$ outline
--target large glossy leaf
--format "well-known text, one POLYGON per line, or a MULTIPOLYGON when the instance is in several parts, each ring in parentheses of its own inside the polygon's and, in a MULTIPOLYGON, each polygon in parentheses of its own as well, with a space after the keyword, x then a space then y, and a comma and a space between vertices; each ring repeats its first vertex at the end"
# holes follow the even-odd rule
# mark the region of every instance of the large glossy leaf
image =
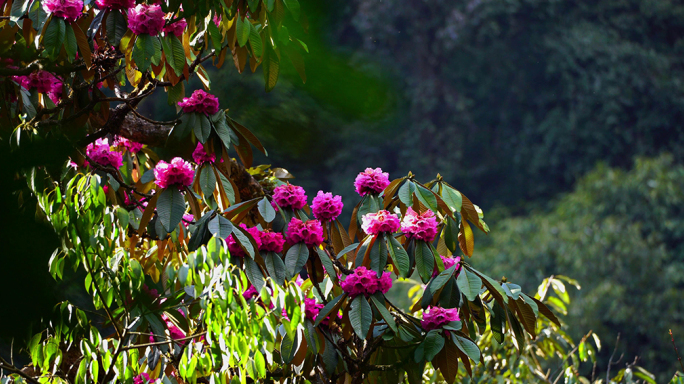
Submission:
POLYGON ((296 332, 295 335, 294 340, 289 337, 287 333, 284 334, 282 340, 280 348, 282 358, 285 364, 290 364, 294 358, 299 345, 299 332, 296 332))
POLYGON ((462 205, 462 198, 460 192, 457 191, 448 186, 444 186, 442 190, 441 198, 453 212, 460 212, 462 205))
POLYGON ((137 36, 133 49, 132 56, 140 72, 145 72, 150 66, 156 56, 156 50, 157 48, 161 49, 158 38, 146 34, 142 34, 137 36))
POLYGON ((74 30, 70 24, 66 24, 65 36, 64 47, 69 61, 71 61, 75 58, 78 48, 78 46, 75 35, 74 30))
POLYGON ((162 44, 166 59, 166 60, 173 69, 176 75, 179 76, 183 73, 183 70, 186 64, 186 58, 184 50, 182 43, 175 35, 171 34, 170 36, 165 36, 162 40, 162 44))
POLYGON ((106 24, 107 29, 106 34, 107 41, 112 45, 117 46, 119 45, 122 38, 125 34, 128 28, 126 18, 122 13, 116 10, 110 10, 107 15, 106 24))
POLYGON ((233 226, 233 229, 232 233, 236 240, 252 259, 255 257, 255 246, 248 236, 251 236, 246 230, 238 226, 233 226))
POLYGON ((389 312, 385 306, 385 297, 381 293, 377 292, 373 295, 370 298, 374 305, 377 310, 388 325, 394 332, 398 331, 394 318, 390 312, 389 312))
POLYGON ((216 215, 213 219, 209 221, 208 225, 208 229, 212 234, 221 238, 225 239, 234 231, 234 227, 231 221, 227 219, 220 215, 216 215))
POLYGON ((197 118, 198 121, 194 127, 194 131, 195 135, 199 141, 203 144, 207 141, 211 133, 211 123, 206 115, 198 113, 197 118))
POLYGON ((416 243, 415 250, 416 268, 423 282, 427 283, 430 279, 434 270, 435 263, 434 258, 432 251, 427 243, 423 241, 418 240, 416 243))
POLYGON ((48 56, 52 60, 56 59, 65 40, 66 26, 63 18, 57 17, 52 17, 43 37, 43 45, 48 56))
POLYGON ((363 295, 359 295, 352 300, 349 311, 349 318, 353 329, 358 337, 363 340, 366 338, 372 322, 372 310, 367 300, 363 295))
POLYGON ((199 184, 202 191, 206 199, 212 196, 216 187, 216 177, 212 168, 212 164, 204 164, 201 168, 199 175, 199 184))
POLYGON ((238 15, 237 18, 236 32, 238 45, 241 47, 245 46, 245 45, 249 39, 250 33, 250 21, 245 17, 241 17, 241 15, 238 15))
POLYGON ((337 274, 331 259, 328 255, 323 249, 319 247, 314 247, 320 259, 323 266, 330 277, 334 282, 337 281, 337 274))
POLYGON ((277 284, 282 286, 286 278, 286 267, 281 257, 277 254, 273 252, 269 252, 262 255, 266 269, 269 275, 277 284))
POLYGON ((441 351, 445 344, 445 339, 439 330, 431 330, 426 336, 422 344, 423 348, 424 357, 426 361, 430 361, 441 351))
POLYGON ((480 351, 477 345, 472 341, 466 338, 459 336, 452 332, 452 339, 454 342, 454 344, 477 364, 480 360, 480 351))
POLYGON ((463 293, 469 301, 474 301, 479 294, 482 287, 482 280, 475 274, 467 269, 463 269, 459 274, 457 278, 457 283, 459 288, 463 293))
POLYGON ((407 278, 411 267, 409 257, 406 251, 396 238, 394 238, 391 234, 387 234, 385 238, 387 249, 389 250, 389 254, 394 264, 397 268, 399 272, 399 276, 402 277, 407 278))
POLYGON ((276 215, 275 209, 273 207, 266 197, 259 201, 258 205, 258 209, 260 214, 264 220, 268 223, 272 222, 275 219, 276 215))
POLYGON ((454 272, 457 265, 456 264, 451 267, 443 271, 433 279, 432 283, 430 287, 431 293, 434 295, 437 291, 443 287, 452 276, 454 272))
POLYGON ((285 5, 292 15, 296 22, 297 20, 298 22, 300 15, 300 5, 298 0, 283 0, 283 1, 285 5))
POLYGON ((265 283, 263 274, 259 266, 253 258, 249 257, 244 257, 243 260, 246 274, 248 278, 252 284, 256 289, 258 293, 261 289, 265 283))
POLYGON ((416 185, 412 181, 408 180, 400 187, 398 194, 400 201, 408 207, 412 206, 413 202, 413 195, 416 189, 416 185))
POLYGON ((433 192, 418 184, 416 187, 415 195, 421 203, 434 212, 438 212, 438 207, 437 200, 433 192))
POLYGON ((157 202, 157 212, 160 220, 164 228, 168 232, 172 232, 181 221, 185 210, 185 201, 182 193, 176 188, 173 186, 162 191, 157 202))
POLYGON ((341 304, 343 299, 347 297, 345 293, 341 295, 336 297, 327 303, 319 312, 317 317, 316 317, 314 325, 317 326, 327 317, 341 304))
POLYGON ((309 250, 305 244, 300 242, 292 245, 286 254, 285 259, 285 263, 289 277, 292 277, 299 273, 304 266, 309 256, 309 250))

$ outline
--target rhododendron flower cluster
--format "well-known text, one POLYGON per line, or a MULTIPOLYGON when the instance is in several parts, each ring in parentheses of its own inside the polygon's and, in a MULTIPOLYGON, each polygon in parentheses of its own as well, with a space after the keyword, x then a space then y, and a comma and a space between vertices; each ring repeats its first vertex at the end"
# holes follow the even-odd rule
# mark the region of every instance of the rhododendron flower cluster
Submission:
POLYGON ((255 286, 251 285, 250 285, 248 289, 243 292, 242 295, 245 299, 245 300, 249 300, 257 296, 258 294, 257 290, 256 290, 255 286))
POLYGON ((86 154, 91 161, 102 166, 110 166, 119 169, 123 164, 123 157, 121 153, 111 150, 110 146, 107 138, 101 138, 87 146, 86 150, 86 154))
POLYGON ((440 328, 444 325, 449 323, 453 321, 461 321, 458 312, 458 308, 453 308, 449 309, 435 306, 430 306, 423 315, 423 318, 421 322, 421 326, 426 330, 431 330, 440 328))
POLYGON ((192 93, 192 95, 188 98, 182 98, 184 99, 177 104, 182 108, 184 113, 202 113, 206 115, 215 115, 219 110, 219 102, 217 97, 206 92, 204 90, 198 89, 192 93))
POLYGON ((357 193, 362 196, 369 194, 378 194, 384 190, 390 183, 388 173, 383 173, 381 168, 367 168, 364 172, 359 173, 356 178, 354 183, 357 193))
POLYGON ((96 0, 97 6, 101 9, 110 9, 114 10, 123 9, 129 9, 135 7, 135 0, 96 0))
MULTIPOLYGON (((239 242, 235 239, 235 235, 230 235, 227 239, 229 251, 233 256, 243 257, 247 256, 244 250, 240 246, 239 242)), ((261 233, 258 228, 254 227, 247 227, 243 222, 239 226, 247 231, 254 239, 256 243, 258 248, 260 248, 262 243, 261 238, 261 233)))
POLYGON ((324 306, 324 305, 316 302, 316 299, 312 298, 304 298, 305 310, 305 317, 310 320, 314 321, 318 315, 320 311, 324 306))
POLYGON ((126 148, 129 152, 135 154, 141 151, 143 147, 143 144, 135 142, 123 137, 119 136, 115 139, 114 143, 114 147, 115 146, 122 148, 126 148))
POLYGON ((171 34, 172 34, 179 38, 182 37, 184 31, 187 26, 187 23, 185 19, 181 19, 169 25, 165 25, 163 28, 163 32, 164 32, 167 37, 171 34))
POLYGON ((25 76, 15 76, 14 79, 21 86, 27 90, 35 89, 38 93, 46 94, 55 104, 59 102, 62 94, 62 79, 46 71, 38 71, 25 76))
POLYGON ((176 186, 180 189, 190 186, 192 184, 194 176, 194 171, 192 165, 179 157, 175 157, 170 163, 160 160, 155 167, 154 171, 155 179, 155 183, 162 188, 167 188, 171 186, 176 186))
MULTIPOLYGON (((174 340, 182 339, 186 336, 184 332, 179 328, 170 320, 169 316, 164 313, 161 317, 165 324, 169 332, 169 336, 174 340)), ((179 344, 181 345, 185 344, 185 341, 180 341, 179 344)), ((184 315, 180 310, 178 311, 184 315)))
POLYGON ((311 220, 304 222, 296 218, 293 218, 288 225, 287 234, 288 241, 292 244, 303 242, 309 247, 317 246, 323 243, 324 239, 322 226, 320 222, 316 220, 311 220))
POLYGON ((314 216, 321 221, 334 221, 341 213, 344 205, 343 204, 340 196, 333 196, 332 193, 323 193, 323 191, 319 191, 317 195, 313 200, 311 206, 314 216))
POLYGON ((273 192, 273 202, 282 208, 302 209, 307 203, 307 197, 303 188, 302 187, 289 184, 285 184, 275 188, 273 192))
POLYGON ((128 27, 135 35, 147 34, 154 36, 158 35, 162 29, 165 23, 164 17, 165 15, 160 6, 156 4, 151 5, 143 4, 139 4, 128 11, 128 27))
POLYGON ((84 5, 82 0, 43 0, 42 3, 43 8, 46 12, 51 14, 55 17, 60 17, 66 20, 71 21, 75 21, 82 13, 84 5))
POLYGON ((196 147, 192 154, 193 159, 197 164, 210 163, 214 163, 216 160, 216 155, 212 153, 213 154, 208 154, 204 148, 203 144, 198 142, 196 147))
POLYGON ((133 383, 136 384, 148 384, 153 383, 153 381, 147 373, 140 373, 140 374, 134 377, 133 379, 133 383))
POLYGON ((433 211, 429 210, 421 214, 418 213, 409 207, 401 223, 401 229, 407 237, 428 242, 433 242, 437 234, 437 228, 438 224, 433 211))
POLYGON ((283 251, 283 248, 285 241, 282 234, 278 232, 265 231, 260 233, 261 244, 259 248, 260 251, 271 252, 279 253, 283 251))
POLYGON ((400 227, 400 221, 397 216, 385 210, 381 210, 376 213, 368 213, 362 217, 362 228, 365 233, 370 234, 378 234, 384 232, 392 233, 398 231, 400 227))
MULTIPOLYGON (((450 268, 454 265, 460 262, 461 258, 459 256, 453 257, 444 256, 440 255, 441 258, 445 268, 445 270, 450 268)), ((433 277, 438 275, 440 273, 435 265, 435 269, 433 273, 433 277)), ((456 272, 460 271, 461 267, 459 264, 456 268, 455 272, 456 272)))
POLYGON ((384 293, 388 292, 392 285, 392 281, 390 272, 384 271, 381 277, 377 278, 377 272, 366 268, 366 267, 361 266, 356 268, 353 273, 347 276, 345 280, 340 283, 342 289, 353 298, 359 295, 363 295, 367 297, 379 291, 380 292, 384 293))

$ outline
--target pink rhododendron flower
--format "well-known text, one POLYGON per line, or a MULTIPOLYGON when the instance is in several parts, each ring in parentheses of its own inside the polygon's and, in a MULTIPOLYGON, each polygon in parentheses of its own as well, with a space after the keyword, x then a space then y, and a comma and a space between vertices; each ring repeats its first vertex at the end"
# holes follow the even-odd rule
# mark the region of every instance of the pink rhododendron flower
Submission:
POLYGON ((180 189, 190 186, 192 184, 194 176, 194 170, 191 164, 179 157, 175 157, 170 163, 160 160, 155 167, 154 171, 155 179, 155 183, 162 188, 167 188, 171 186, 176 186, 180 189))
POLYGON ((47 95, 53 103, 57 104, 61 98, 62 92, 62 79, 46 71, 38 71, 25 76, 15 76, 14 79, 21 86, 27 90, 35 89, 38 92, 47 95))
POLYGON ((102 138, 86 146, 86 154, 91 161, 102 166, 110 166, 119 169, 123 164, 123 158, 121 153, 111 150, 110 146, 107 138, 102 138))
POLYGON ((458 308, 453 308, 449 309, 435 306, 430 306, 423 315, 423 319, 421 321, 421 326, 426 330, 431 330, 440 328, 444 325, 449 323, 453 321, 461 321, 458 312, 458 308))
POLYGON ((289 184, 285 184, 275 188, 273 192, 273 201, 281 208, 303 209, 307 202, 307 197, 303 188, 302 187, 289 184))
POLYGON ((154 36, 158 35, 165 23, 164 18, 165 15, 160 6, 156 4, 151 5, 143 4, 139 4, 128 11, 128 27, 135 35, 147 34, 154 36))
POLYGON ((169 25, 165 25, 163 29, 163 33, 164 32, 167 37, 171 34, 175 35, 176 37, 181 38, 186 27, 187 27, 187 23, 185 19, 181 19, 169 25))
POLYGON ((97 6, 101 9, 111 9, 116 10, 121 9, 126 10, 135 7, 135 0, 96 0, 97 6))
POLYGON ((119 136, 117 136, 114 142, 114 146, 127 149, 131 153, 135 154, 141 151, 143 147, 143 144, 135 142, 123 137, 119 136))
MULTIPOLYGON (((230 235, 227 239, 228 247, 231 255, 242 257, 248 256, 245 252, 240 246, 239 242, 235 239, 234 235, 230 235)), ((258 248, 262 246, 261 233, 258 228, 254 227, 248 228, 243 222, 239 226, 247 231, 254 239, 256 243, 258 248)))
POLYGON ((42 3, 43 8, 46 12, 51 14, 55 17, 60 17, 66 20, 71 21, 75 21, 82 13, 84 5, 82 0, 43 0, 42 3))
POLYGON ((341 213, 344 205, 343 204, 340 196, 333 196, 332 193, 323 193, 323 191, 319 191, 317 195, 313 200, 311 206, 314 216, 321 221, 334 221, 341 213))
POLYGON ((392 287, 392 281, 390 272, 385 271, 379 279, 376 272, 365 267, 361 266, 356 268, 353 273, 347 276, 345 280, 340 283, 341 289, 352 297, 352 298, 362 294, 367 297, 379 291, 385 293, 392 287))
POLYGON ((215 115, 219 110, 219 102, 217 97, 205 92, 204 90, 198 89, 188 98, 183 98, 183 100, 177 103, 182 108, 184 113, 202 113, 206 115, 215 115))
POLYGON ((222 20, 222 16, 218 15, 216 15, 213 17, 213 21, 217 27, 219 27, 222 20))
POLYGON ((369 194, 378 194, 384 190, 390 183, 388 173, 383 173, 381 168, 367 168, 364 172, 359 173, 356 178, 354 183, 357 193, 362 196, 369 194))
POLYGON ((202 143, 198 142, 196 147, 192 154, 193 159, 197 164, 210 163, 214 163, 216 160, 216 155, 212 153, 213 154, 208 154, 204 148, 204 146, 202 143))
POLYGON ((133 378, 133 383, 136 384, 146 384, 153 383, 153 381, 147 373, 140 373, 139 375, 133 378))
POLYGON ((182 218, 182 224, 186 227, 187 227, 191 224, 190 223, 194 221, 194 215, 193 215, 189 213, 188 214, 184 214, 182 218))
POLYGON ((320 311, 325 305, 317 303, 314 298, 304 298, 305 310, 305 318, 309 319, 314 322, 320 311))
MULTIPOLYGON (((444 256, 440 255, 441 258, 443 262, 445 269, 445 270, 450 268, 454 265, 460 262, 461 258, 459 256, 453 257, 444 256)), ((439 273, 437 268, 435 265, 435 269, 432 276, 434 277, 438 275, 439 273)), ((461 268, 461 267, 462 266, 458 265, 455 270, 457 276, 461 268)))
MULTIPOLYGON (((169 332, 169 336, 174 340, 182 339, 186 336, 184 332, 173 323, 170 318, 166 314, 162 314, 161 317, 163 321, 164 321, 169 332)), ((181 341, 177 344, 183 345, 187 342, 185 341, 181 341)), ((183 312, 179 310, 180 313, 184 316, 183 312)))
POLYGON ((245 300, 249 300, 257 296, 259 294, 258 293, 256 289, 253 285, 250 285, 248 289, 243 292, 242 294, 245 299, 245 300))
POLYGON ((397 216, 385 210, 381 210, 376 213, 368 213, 362 217, 362 228, 365 233, 370 234, 378 234, 384 232, 394 233, 400 228, 400 221, 397 216))
POLYGON ((304 222, 296 218, 293 218, 288 225, 287 234, 287 238, 290 244, 295 244, 300 242, 304 242, 309 247, 317 246, 323 243, 324 239, 322 226, 320 222, 316 220, 311 220, 304 222))
POLYGON ((282 234, 278 232, 265 231, 260 234, 261 244, 259 250, 261 251, 278 253, 282 252, 285 241, 282 234))
POLYGON ((401 223, 401 229, 407 237, 428 242, 433 242, 437 234, 437 226, 438 224, 433 211, 429 210, 421 214, 418 213, 409 207, 401 223))

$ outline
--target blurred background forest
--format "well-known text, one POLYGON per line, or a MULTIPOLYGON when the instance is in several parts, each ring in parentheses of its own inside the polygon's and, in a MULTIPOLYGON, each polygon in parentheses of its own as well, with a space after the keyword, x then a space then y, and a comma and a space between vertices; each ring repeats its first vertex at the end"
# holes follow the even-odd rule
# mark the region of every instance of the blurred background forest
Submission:
MULTIPOLYGON (((371 165, 390 172, 391 180, 412 171, 424 182, 438 173, 483 208, 492 234, 476 236, 475 254, 470 263, 492 276, 505 276, 532 292, 546 275, 561 274, 577 279, 583 289, 569 292, 575 302, 566 318, 571 335, 578 339, 591 328, 604 340, 598 369, 605 369, 618 333, 622 334, 618 351, 657 375, 660 381, 671 378, 677 364, 668 333, 669 328, 684 347, 684 95, 684 2, 671 0, 430 0, 301 1, 310 23, 305 40, 311 53, 305 56, 307 82, 303 85, 294 67, 283 59, 279 84, 266 95, 261 74, 238 74, 230 62, 212 73, 212 90, 234 117, 259 135, 270 153, 256 161, 286 167, 311 196, 319 189, 342 194, 349 209, 357 202, 352 183, 356 173, 371 165)), ((29 306, 20 317, 1 320, 13 326, 2 328, 5 347, 12 336, 24 337, 26 325, 47 314, 66 286, 55 287, 45 267, 56 241, 25 212, 17 212, 11 186, 3 183, 2 210, 15 220, 0 232, 20 248, 9 247, 3 259, 20 259, 0 269, 0 278, 7 287, 26 287, 26 294, 13 296, 3 305, 29 306), (46 241, 35 243, 36 233, 46 241)), ((162 93, 140 109, 158 120, 171 119, 175 112, 162 93)))

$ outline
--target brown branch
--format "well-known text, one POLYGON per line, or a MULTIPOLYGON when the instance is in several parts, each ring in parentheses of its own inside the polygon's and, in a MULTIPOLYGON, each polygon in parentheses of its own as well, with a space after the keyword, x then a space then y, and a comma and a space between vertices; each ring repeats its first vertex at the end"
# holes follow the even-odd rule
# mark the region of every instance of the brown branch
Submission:
POLYGON ((28 382, 36 384, 41 384, 36 380, 19 369, 18 369, 11 364, 7 362, 4 358, 0 357, 0 369, 1 369, 5 370, 14 374, 16 374, 27 380, 28 382))
POLYGON ((618 348, 620 337, 620 333, 618 333, 614 350, 610 357, 609 362, 607 367, 606 378, 606 382, 610 382, 610 370, 612 365, 616 365, 622 360, 623 356, 622 354, 618 360, 619 361, 613 362, 613 360, 618 348))
POLYGON ((675 342, 672 332, 670 328, 669 333, 671 337, 671 340, 677 356, 678 358, 679 363, 682 370, 682 373, 684 373, 684 364, 683 364, 681 356, 680 356, 677 348, 675 342))
POLYGON ((187 341, 207 334, 207 331, 205 331, 200 333, 188 336, 181 338, 168 341, 157 342, 141 344, 131 345, 123 348, 123 352, 124 351, 137 348, 141 348, 151 346, 165 345, 166 344, 173 343, 180 344, 180 342, 187 341))

